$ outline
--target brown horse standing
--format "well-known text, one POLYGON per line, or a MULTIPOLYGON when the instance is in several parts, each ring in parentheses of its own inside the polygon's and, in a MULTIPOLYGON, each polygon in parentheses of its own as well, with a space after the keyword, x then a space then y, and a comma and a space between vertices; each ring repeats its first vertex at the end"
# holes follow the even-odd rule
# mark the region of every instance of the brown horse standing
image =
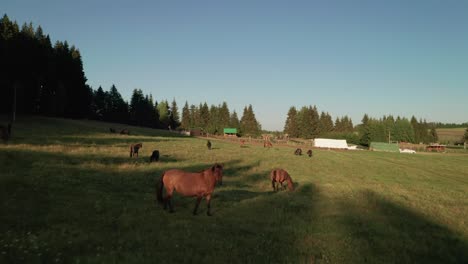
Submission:
POLYGON ((130 147, 130 157, 136 156, 137 157, 138 157, 138 153, 140 148, 142 148, 142 143, 138 143, 136 144, 132 144, 130 147))
POLYGON ((291 178, 287 171, 286 171, 283 169, 274 169, 276 170, 272 170, 270 174, 270 178, 272 183, 273 190, 276 191, 278 190, 276 182, 280 183, 283 188, 286 188, 283 186, 283 182, 286 181, 287 181, 288 187, 290 191, 293 191, 294 190, 294 186, 291 178))
POLYGON ((210 206, 211 196, 214 190, 217 181, 222 186, 223 164, 215 164, 209 168, 197 173, 188 172, 177 169, 171 169, 164 172, 157 188, 157 199, 159 202, 164 204, 164 209, 167 209, 167 205, 169 205, 170 212, 174 211, 171 201, 174 190, 184 196, 197 196, 197 201, 193 213, 195 216, 201 200, 205 197, 207 204, 207 215, 211 217, 210 206), (166 194, 163 198, 163 186, 166 190, 166 194))
POLYGON ((264 141, 264 147, 272 147, 273 146, 271 142, 272 141, 264 141))

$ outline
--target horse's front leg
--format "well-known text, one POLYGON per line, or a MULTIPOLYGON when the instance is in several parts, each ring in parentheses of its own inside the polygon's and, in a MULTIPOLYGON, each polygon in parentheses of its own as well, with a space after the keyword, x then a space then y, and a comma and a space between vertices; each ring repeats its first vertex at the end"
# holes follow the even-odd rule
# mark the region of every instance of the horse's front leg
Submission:
POLYGON ((196 215, 197 213, 198 208, 200 203, 202 199, 202 196, 198 196, 197 198, 195 207, 193 211, 193 215, 196 215))
POLYGON ((169 205, 169 209, 170 213, 173 213, 174 211, 171 199, 172 198, 172 194, 173 190, 167 189, 166 188, 166 192, 167 192, 165 197, 164 198, 164 209, 167 209, 168 204, 169 205))
POLYGON ((206 195, 206 198, 205 198, 207 202, 207 214, 208 216, 212 216, 210 209, 211 209, 210 203, 211 201, 211 194, 206 195))
POLYGON ((273 191, 277 191, 276 190, 275 180, 272 180, 272 185, 273 191))

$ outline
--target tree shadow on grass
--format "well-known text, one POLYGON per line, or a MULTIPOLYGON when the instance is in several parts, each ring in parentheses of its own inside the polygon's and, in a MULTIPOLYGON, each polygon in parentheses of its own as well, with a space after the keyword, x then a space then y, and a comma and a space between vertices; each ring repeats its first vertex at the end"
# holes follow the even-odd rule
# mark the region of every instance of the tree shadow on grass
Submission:
POLYGON ((468 263, 468 245, 466 239, 445 227, 430 220, 411 209, 395 203, 372 191, 362 192, 366 205, 360 205, 344 203, 343 208, 347 214, 343 221, 344 225, 350 233, 355 252, 350 263, 462 263, 468 263), (371 209, 370 213, 367 208, 371 209))

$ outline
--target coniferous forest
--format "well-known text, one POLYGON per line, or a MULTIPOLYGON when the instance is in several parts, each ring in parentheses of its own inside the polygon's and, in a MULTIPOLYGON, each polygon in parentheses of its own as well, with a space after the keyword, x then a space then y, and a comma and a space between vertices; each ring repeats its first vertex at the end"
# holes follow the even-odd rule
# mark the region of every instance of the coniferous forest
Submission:
MULTIPOLYGON (((80 52, 78 48, 64 41, 51 42, 50 36, 44 32, 40 26, 34 27, 32 23, 24 23, 21 27, 5 14, 0 21, 0 112, 9 115, 17 114, 40 115, 69 118, 84 118, 163 129, 189 129, 196 128, 211 134, 222 134, 225 127, 237 128, 241 135, 261 135, 261 126, 255 116, 252 105, 246 106, 240 118, 235 111, 230 111, 226 102, 221 104, 208 106, 207 102, 196 105, 185 102, 181 110, 174 98, 171 102, 164 100, 158 102, 150 95, 145 94, 141 89, 135 89, 129 102, 124 100, 114 84, 107 91, 100 87, 95 90, 87 84, 80 52)), ((427 143, 437 141, 436 127, 455 126, 457 124, 428 123, 413 116, 411 120, 401 117, 385 116, 379 119, 371 118, 365 113, 360 125, 354 126, 349 116, 339 117, 334 120, 328 112, 319 112, 316 106, 305 106, 298 109, 294 106, 289 109, 283 132, 290 136, 309 139, 318 137, 343 138, 352 143, 367 145, 372 141, 402 141, 416 143, 422 142, 427 143)))

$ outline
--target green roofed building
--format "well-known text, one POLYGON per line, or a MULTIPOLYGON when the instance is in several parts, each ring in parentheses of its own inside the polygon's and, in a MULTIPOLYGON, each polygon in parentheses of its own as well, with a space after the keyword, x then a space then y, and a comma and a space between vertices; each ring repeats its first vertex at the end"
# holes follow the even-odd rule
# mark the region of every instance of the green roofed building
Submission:
POLYGON ((395 152, 399 152, 399 147, 398 143, 394 143, 376 142, 371 142, 370 146, 370 150, 379 151, 395 152))
POLYGON ((237 134, 237 129, 235 128, 224 128, 224 135, 231 135, 236 136, 237 134))

